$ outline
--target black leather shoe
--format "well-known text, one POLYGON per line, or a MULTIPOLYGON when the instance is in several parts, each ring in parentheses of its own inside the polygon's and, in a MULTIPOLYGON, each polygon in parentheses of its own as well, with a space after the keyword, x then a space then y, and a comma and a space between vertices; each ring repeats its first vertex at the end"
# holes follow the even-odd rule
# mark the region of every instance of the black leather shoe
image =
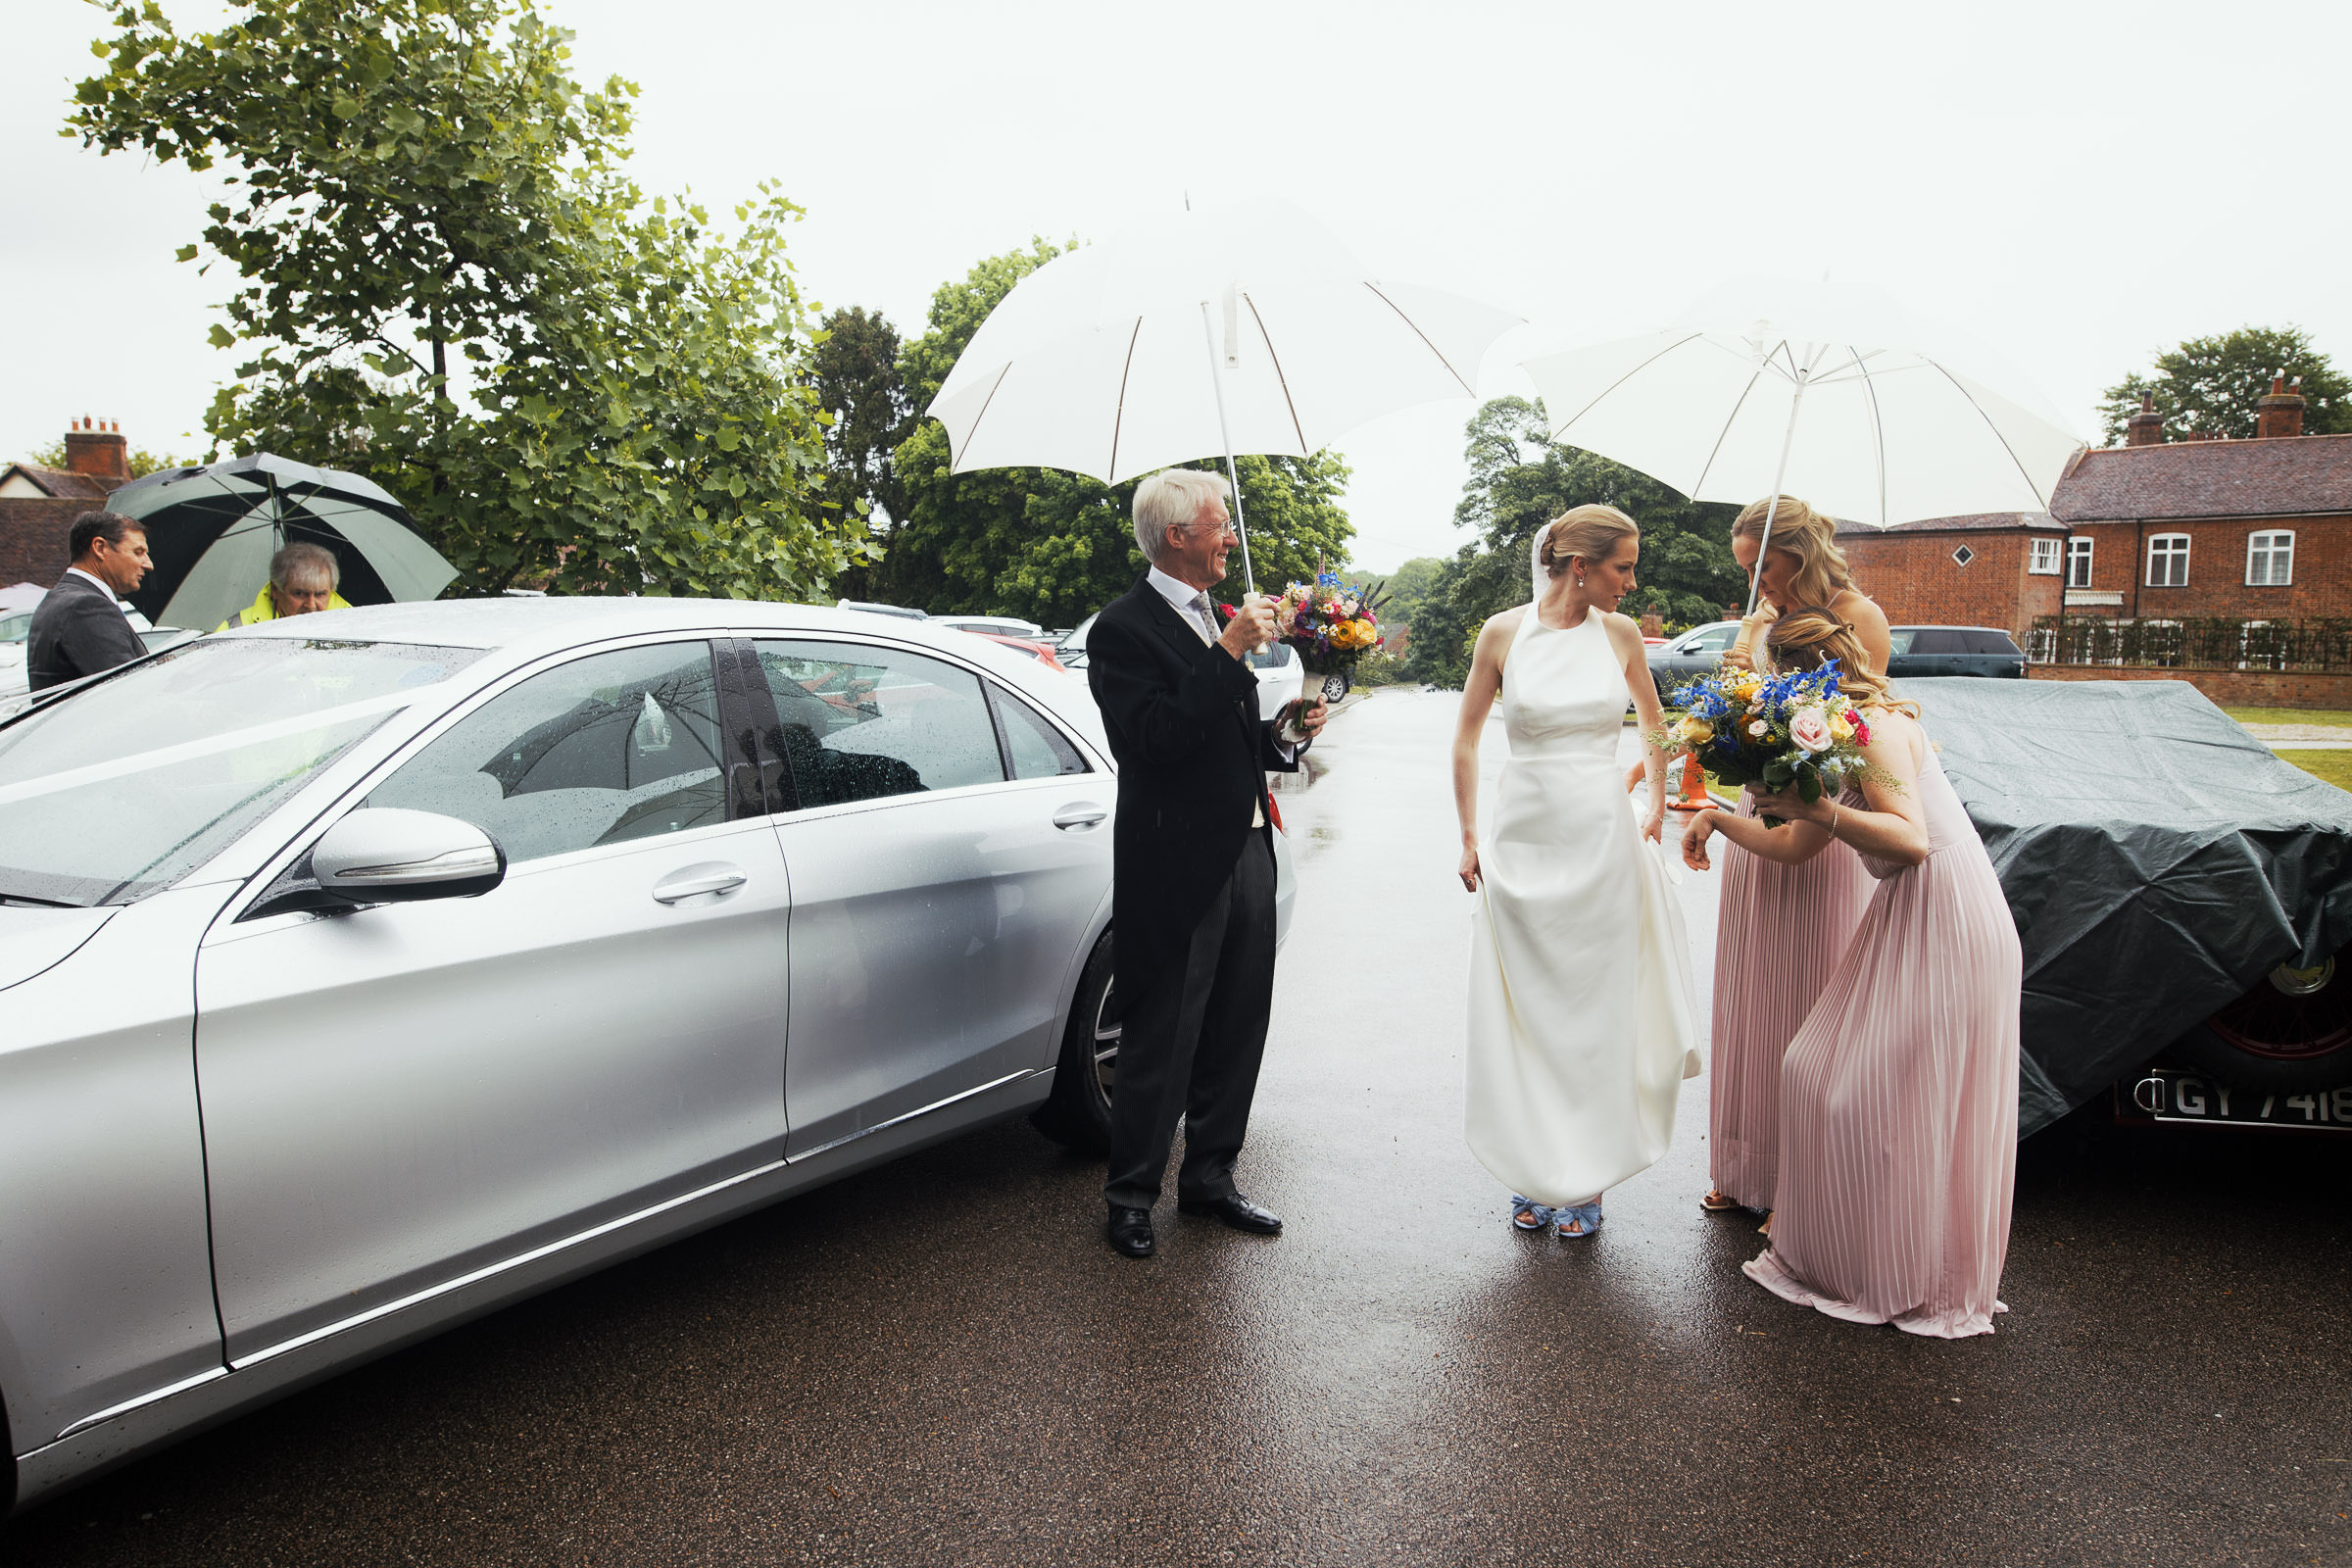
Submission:
POLYGON ((1111 1205, 1109 1209, 1106 1232, 1110 1247, 1128 1257, 1141 1258, 1151 1256, 1155 1249, 1150 1209, 1111 1205))
POLYGON ((1281 1235, 1284 1221, 1270 1211, 1236 1193, 1214 1199, 1180 1200, 1179 1208, 1182 1213, 1215 1217, 1230 1227, 1253 1234, 1272 1236, 1281 1235))

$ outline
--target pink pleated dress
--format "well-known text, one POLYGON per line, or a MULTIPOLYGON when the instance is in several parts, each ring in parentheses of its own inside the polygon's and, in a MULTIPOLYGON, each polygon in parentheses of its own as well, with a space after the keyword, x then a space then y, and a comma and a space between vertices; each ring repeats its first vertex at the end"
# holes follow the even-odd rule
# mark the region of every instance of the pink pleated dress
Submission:
POLYGON ((1843 1319, 1950 1339, 1991 1332, 2010 1226, 2017 1130, 2022 958, 2013 919, 1988 856, 1932 752, 1923 758, 1918 787, 1931 846, 1926 861, 1910 867, 1861 858, 1879 883, 1847 951, 1783 1058, 1780 1092, 1780 1163, 1770 1248, 1743 1268, 1751 1278, 1786 1298, 1843 1319))
MULTIPOLYGON (((1709 1063, 1710 1177, 1714 1190, 1759 1212, 1774 1208, 1779 1159, 1780 1087, 1783 1055, 1839 963, 1872 897, 1876 882, 1853 851, 1838 841, 1803 864, 1788 865, 1755 857, 1718 834, 1712 841, 1720 863, 1719 909, 1709 1063)), ((1742 797, 1740 813, 1752 815, 1752 804, 1742 797)))

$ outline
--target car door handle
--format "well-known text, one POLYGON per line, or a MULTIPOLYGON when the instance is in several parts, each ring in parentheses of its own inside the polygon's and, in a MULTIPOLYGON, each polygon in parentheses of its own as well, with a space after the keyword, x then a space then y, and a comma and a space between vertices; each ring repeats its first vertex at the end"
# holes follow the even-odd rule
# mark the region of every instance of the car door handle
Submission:
POLYGON ((702 895, 722 895, 743 886, 748 880, 747 875, 732 865, 709 863, 683 868, 659 881, 651 892, 657 902, 670 906, 702 895))
POLYGON ((1089 830, 1105 819, 1109 813, 1105 808, 1089 801, 1069 804, 1056 811, 1052 819, 1055 827, 1065 831, 1080 831, 1089 830))

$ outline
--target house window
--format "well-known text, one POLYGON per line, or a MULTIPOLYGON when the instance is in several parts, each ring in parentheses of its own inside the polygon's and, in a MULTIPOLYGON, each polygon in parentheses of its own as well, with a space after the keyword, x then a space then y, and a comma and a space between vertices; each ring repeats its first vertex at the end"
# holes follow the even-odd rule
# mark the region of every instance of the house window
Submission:
POLYGON ((2093 539, 2078 536, 2067 541, 2067 568, 2064 586, 2070 588, 2090 588, 2092 579, 2093 539))
POLYGON ((1964 567, 1970 564, 1975 558, 1975 552, 1968 546, 1963 544, 1952 552, 1952 559, 1960 565, 1964 567))
POLYGON ((2251 534, 2249 539, 2246 583, 2251 586, 2284 586, 2292 583, 2293 531, 2259 531, 2251 534))
POLYGON ((2028 569, 2031 574, 2058 574, 2061 566, 2061 548, 2063 541, 2053 538, 2037 538, 2031 541, 2031 550, 2028 569))
POLYGON ((2190 540, 2187 534, 2160 534, 2149 537, 2146 585, 2154 587, 2179 587, 2187 585, 2190 540))

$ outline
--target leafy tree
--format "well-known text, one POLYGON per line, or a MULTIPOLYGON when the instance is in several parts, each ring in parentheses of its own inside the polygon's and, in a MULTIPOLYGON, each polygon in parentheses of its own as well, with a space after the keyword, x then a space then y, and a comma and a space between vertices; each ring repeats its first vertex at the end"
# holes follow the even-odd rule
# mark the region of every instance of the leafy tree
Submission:
POLYGON ((2185 436, 2250 438, 2256 434, 2257 400, 2270 391, 2274 375, 2300 378, 2307 403, 2302 425, 2305 434, 2352 433, 2352 385, 2325 355, 2312 348, 2307 332, 2290 326, 2282 329, 2243 328, 2221 336, 2192 339, 2155 357, 2155 375, 2132 374, 2106 390, 2099 412, 2109 444, 2120 443, 2128 433, 2128 419, 2139 411, 2143 393, 2153 394, 2155 411, 2164 416, 2169 439, 2185 436))
MULTIPOLYGON (((194 460, 133 448, 127 452, 126 459, 130 475, 134 478, 165 469, 188 466, 194 460)), ((69 466, 67 443, 61 439, 33 450, 24 461, 32 466, 63 470, 69 466)))
MULTIPOLYGON (((836 310, 824 318, 822 335, 807 364, 819 405, 833 417, 825 439, 828 492, 846 511, 860 514, 873 547, 884 554, 906 513, 906 495, 891 456, 912 432, 918 417, 900 372, 901 337, 884 316, 852 307, 836 310)), ((838 594, 858 600, 874 597, 872 565, 853 566, 835 585, 838 594)))
POLYGON ((813 337, 784 254, 783 231, 799 211, 765 185, 724 234, 700 205, 645 199, 622 175, 635 86, 617 77, 587 93, 568 74, 568 32, 545 24, 527 0, 243 0, 220 32, 181 35, 157 4, 118 6, 104 73, 80 83, 71 126, 104 152, 136 149, 200 170, 225 159, 242 199, 213 206, 202 243, 240 274, 214 342, 252 350, 207 417, 216 445, 263 449, 365 473, 401 498, 473 591, 534 581, 564 591, 765 597, 814 593, 863 548, 855 523, 822 501, 823 415, 798 368, 813 337))
POLYGON ((1739 509, 1728 505, 1690 502, 1655 479, 1592 453, 1552 441, 1542 404, 1510 396, 1486 403, 1467 426, 1469 476, 1455 515, 1456 526, 1476 529, 1479 537, 1439 568, 1425 592, 1409 644, 1408 661, 1417 678, 1458 686, 1467 674, 1468 643, 1486 617, 1529 599, 1532 543, 1537 529, 1572 506, 1600 502, 1624 510, 1642 525, 1640 587, 1620 608, 1636 615, 1654 610, 1673 624, 1707 620, 1742 592, 1743 579, 1730 552, 1730 528, 1739 509))
MULTIPOLYGON (((1008 612, 1049 624, 1072 624, 1125 591, 1144 564, 1132 533, 1133 480, 1113 486, 1058 469, 1019 468, 954 473, 945 426, 926 418, 897 450, 895 463, 908 509, 872 576, 877 597, 921 609, 1008 612)), ((1258 583, 1265 589, 1310 574, 1320 563, 1343 565, 1353 531, 1339 502, 1349 472, 1336 455, 1321 453, 1305 458, 1243 456, 1238 461, 1244 514, 1258 583)), ((981 322, 1019 280, 1061 249, 1038 238, 1029 247, 988 259, 934 293, 927 333, 908 342, 899 361, 905 387, 915 409, 927 407, 981 322)), ((1238 559, 1232 575, 1214 594, 1237 601, 1243 587, 1238 559)))

